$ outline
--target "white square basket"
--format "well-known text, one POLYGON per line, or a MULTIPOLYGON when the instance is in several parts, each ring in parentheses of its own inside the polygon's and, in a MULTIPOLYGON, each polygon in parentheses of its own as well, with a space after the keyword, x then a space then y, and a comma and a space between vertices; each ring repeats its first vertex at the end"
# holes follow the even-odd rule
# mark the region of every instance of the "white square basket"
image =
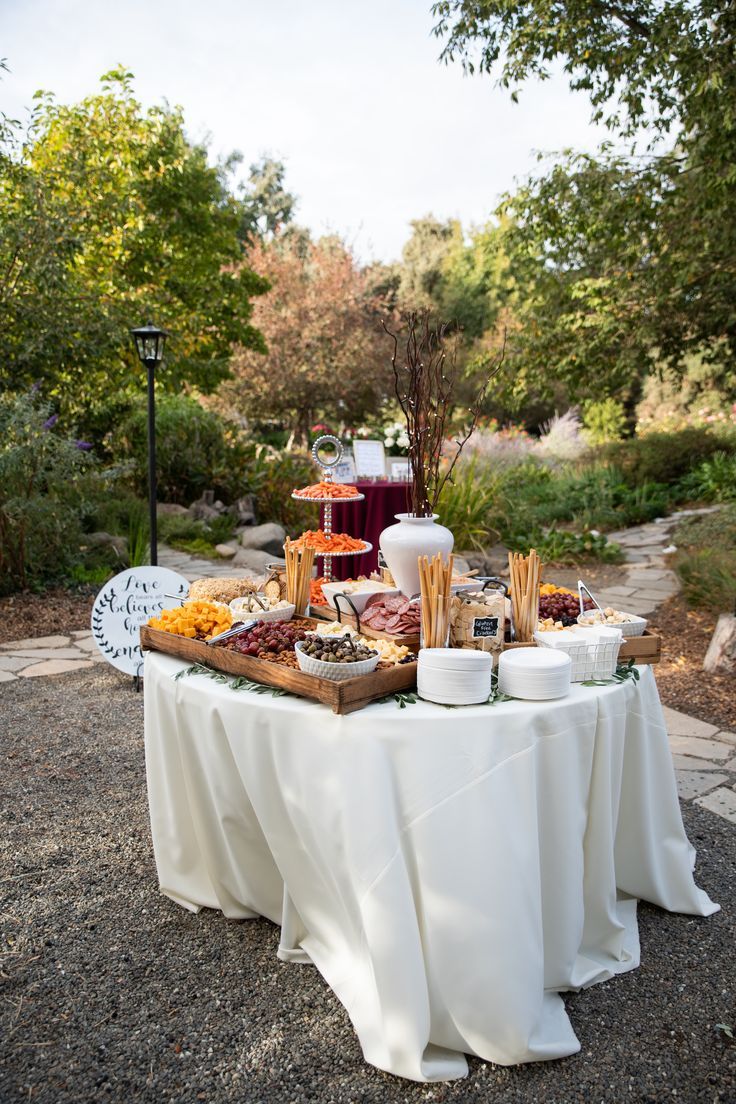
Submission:
POLYGON ((545 633, 540 632, 533 635, 539 646, 561 651, 570 656, 572 665, 571 682, 581 682, 593 679, 604 679, 611 678, 616 670, 619 652, 623 638, 607 640, 582 640, 568 643, 559 640, 554 643, 543 638, 557 635, 550 632, 545 633))

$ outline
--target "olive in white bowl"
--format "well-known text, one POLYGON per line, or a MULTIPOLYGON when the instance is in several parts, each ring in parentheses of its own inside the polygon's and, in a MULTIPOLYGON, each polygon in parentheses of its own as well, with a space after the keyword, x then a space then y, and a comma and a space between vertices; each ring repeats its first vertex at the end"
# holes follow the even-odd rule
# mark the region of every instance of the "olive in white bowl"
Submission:
POLYGON ((370 673, 375 670, 380 658, 378 652, 356 642, 348 633, 340 637, 324 637, 316 634, 308 635, 304 641, 300 641, 294 646, 300 670, 318 677, 339 681, 370 673))

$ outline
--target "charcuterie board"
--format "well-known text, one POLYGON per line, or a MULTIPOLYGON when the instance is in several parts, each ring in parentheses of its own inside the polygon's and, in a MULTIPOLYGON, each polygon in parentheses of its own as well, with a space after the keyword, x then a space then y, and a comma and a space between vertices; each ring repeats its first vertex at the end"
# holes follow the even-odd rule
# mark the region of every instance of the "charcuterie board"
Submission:
POLYGON ((337 682, 295 670, 281 664, 242 654, 221 646, 142 626, 140 632, 141 648, 159 651, 192 663, 197 663, 236 676, 241 676, 263 685, 280 688, 290 693, 328 705, 336 714, 346 714, 360 709, 374 701, 395 693, 413 689, 416 685, 416 663, 397 664, 389 668, 380 668, 371 673, 337 682))

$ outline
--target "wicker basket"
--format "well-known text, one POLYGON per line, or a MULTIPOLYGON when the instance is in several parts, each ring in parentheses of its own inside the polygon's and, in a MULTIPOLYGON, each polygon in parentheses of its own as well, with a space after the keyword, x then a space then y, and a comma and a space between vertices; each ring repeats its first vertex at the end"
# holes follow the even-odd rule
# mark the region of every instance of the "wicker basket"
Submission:
POLYGON ((562 652, 570 657, 572 665, 571 682, 581 682, 593 679, 608 679, 615 673, 622 639, 600 640, 596 641, 583 639, 579 642, 564 642, 559 641, 559 634, 538 632, 533 636, 539 646, 562 652), (556 644, 544 638, 558 636, 556 644))

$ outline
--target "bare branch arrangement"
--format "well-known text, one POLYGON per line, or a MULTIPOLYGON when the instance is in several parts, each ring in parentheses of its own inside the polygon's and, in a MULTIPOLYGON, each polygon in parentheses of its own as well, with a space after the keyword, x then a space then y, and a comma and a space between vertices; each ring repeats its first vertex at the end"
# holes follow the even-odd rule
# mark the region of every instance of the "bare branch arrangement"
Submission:
POLYGON ((449 323, 432 324, 429 310, 409 312, 403 315, 404 329, 401 335, 391 331, 384 321, 383 328, 393 342, 392 364, 396 397, 405 415, 409 442, 408 456, 411 475, 410 512, 415 518, 432 516, 445 483, 452 480, 453 471, 464 446, 474 431, 492 378, 500 371, 505 357, 506 335, 504 330, 503 346, 470 408, 470 420, 465 432, 454 439, 455 452, 443 471, 443 457, 455 379, 457 350, 457 335, 450 344, 448 337, 449 323))

